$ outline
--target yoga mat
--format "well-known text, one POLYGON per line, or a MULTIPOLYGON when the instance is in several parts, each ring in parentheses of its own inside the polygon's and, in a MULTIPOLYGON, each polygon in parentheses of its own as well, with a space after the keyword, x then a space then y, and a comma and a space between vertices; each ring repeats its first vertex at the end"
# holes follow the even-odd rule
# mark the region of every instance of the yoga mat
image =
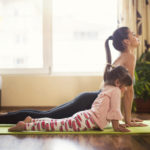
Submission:
POLYGON ((35 134, 33 135, 49 134, 150 134, 150 120, 147 120, 143 121, 143 123, 149 125, 146 127, 129 127, 128 129, 132 130, 130 131, 132 132, 114 132, 112 128, 111 124, 107 126, 104 130, 105 131, 100 131, 96 130, 88 131, 72 132, 57 132, 55 131, 51 132, 35 131, 31 131, 15 132, 8 132, 8 128, 14 125, 12 124, 0 124, 0 135, 20 135, 18 134, 24 135, 24 134, 28 135, 32 135, 35 134))

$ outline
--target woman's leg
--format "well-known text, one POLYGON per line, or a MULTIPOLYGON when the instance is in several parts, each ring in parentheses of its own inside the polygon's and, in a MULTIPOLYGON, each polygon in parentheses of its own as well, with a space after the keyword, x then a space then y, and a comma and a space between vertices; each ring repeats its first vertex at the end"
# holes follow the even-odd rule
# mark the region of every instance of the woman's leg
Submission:
POLYGON ((91 108, 92 104, 100 92, 101 91, 97 91, 95 92, 86 92, 82 93, 76 97, 71 101, 69 101, 69 102, 54 108, 49 111, 47 112, 49 112, 47 117, 58 119, 63 118, 69 117, 78 112, 81 111, 88 109, 90 109, 91 108))
POLYGON ((98 91, 94 92, 86 92, 82 93, 78 96, 76 97, 72 100, 62 105, 56 107, 48 111, 44 111, 30 110, 22 110, 15 112, 9 112, 8 114, 4 115, 0 115, 0 123, 10 123, 15 124, 19 121, 24 120, 27 116, 31 116, 33 118, 37 118, 46 117, 58 119, 69 117, 76 113, 77 112, 88 109, 90 109, 93 102, 99 93, 101 91, 98 91))
POLYGON ((31 110, 18 110, 20 111, 13 112, 9 112, 9 113, 4 115, 0 115, 0 124, 15 124, 20 121, 24 120, 27 116, 36 117, 37 118, 42 112, 43 111, 31 110))

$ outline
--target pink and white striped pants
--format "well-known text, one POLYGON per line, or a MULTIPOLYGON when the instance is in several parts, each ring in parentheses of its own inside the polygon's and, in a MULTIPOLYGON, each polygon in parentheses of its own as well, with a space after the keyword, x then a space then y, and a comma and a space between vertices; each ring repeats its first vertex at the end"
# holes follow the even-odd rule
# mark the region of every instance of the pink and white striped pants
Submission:
POLYGON ((30 131, 80 131, 91 130, 95 128, 97 128, 97 126, 89 112, 86 110, 87 111, 82 111, 75 114, 71 117, 62 119, 42 118, 36 119, 32 119, 31 123, 26 123, 25 126, 25 130, 30 131))

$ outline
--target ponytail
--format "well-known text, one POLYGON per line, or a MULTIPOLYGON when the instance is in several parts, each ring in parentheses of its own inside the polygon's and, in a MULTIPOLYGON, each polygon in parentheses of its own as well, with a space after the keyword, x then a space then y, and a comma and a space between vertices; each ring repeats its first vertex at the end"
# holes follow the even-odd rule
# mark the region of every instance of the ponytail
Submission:
POLYGON ((107 64, 105 68, 104 75, 104 81, 106 81, 109 73, 112 67, 111 62, 111 52, 109 46, 109 40, 112 40, 113 38, 111 35, 105 42, 106 58, 107 64))
POLYGON ((106 57, 107 63, 111 64, 111 52, 109 46, 109 40, 112 40, 113 38, 111 35, 105 42, 105 43, 106 57))
POLYGON ((120 52, 124 52, 126 47, 123 42, 124 39, 128 39, 129 28, 127 27, 122 27, 118 28, 118 29, 114 31, 113 35, 108 38, 105 42, 106 57, 107 63, 111 64, 112 63, 111 60, 112 62, 111 57, 111 52, 109 46, 109 40, 113 40, 113 43, 112 43, 115 49, 119 51, 120 52))
POLYGON ((104 77, 104 82, 107 81, 109 74, 110 70, 111 71, 113 67, 112 65, 108 63, 105 68, 104 74, 103 79, 104 77))
POLYGON ((104 81, 108 80, 108 78, 111 78, 110 72, 111 72, 112 69, 113 71, 113 66, 111 65, 112 63, 111 57, 111 53, 109 45, 109 40, 113 40, 113 43, 112 43, 115 49, 121 52, 121 53, 124 52, 126 47, 125 46, 123 42, 124 39, 128 39, 129 28, 127 27, 121 27, 119 28, 114 32, 112 36, 108 37, 108 38, 105 42, 106 59, 106 63, 107 63, 104 73, 104 81))

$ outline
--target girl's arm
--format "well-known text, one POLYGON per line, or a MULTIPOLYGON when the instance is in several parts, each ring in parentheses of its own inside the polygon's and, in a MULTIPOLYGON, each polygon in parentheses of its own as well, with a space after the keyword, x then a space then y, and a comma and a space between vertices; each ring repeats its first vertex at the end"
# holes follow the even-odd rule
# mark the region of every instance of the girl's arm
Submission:
POLYGON ((112 120, 112 124, 114 131, 119 132, 129 132, 131 131, 125 128, 126 127, 120 126, 120 125, 118 120, 112 120))

